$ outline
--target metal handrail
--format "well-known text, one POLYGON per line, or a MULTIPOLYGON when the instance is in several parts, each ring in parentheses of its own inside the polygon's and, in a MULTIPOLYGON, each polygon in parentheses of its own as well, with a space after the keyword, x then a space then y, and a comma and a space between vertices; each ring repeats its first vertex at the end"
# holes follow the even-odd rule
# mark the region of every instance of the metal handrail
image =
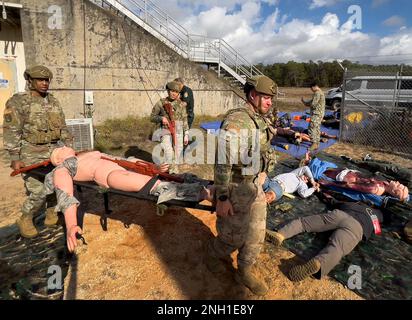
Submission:
POLYGON ((223 39, 213 38, 201 35, 189 34, 188 31, 162 9, 150 0, 89 0, 97 5, 99 2, 108 4, 134 20, 138 19, 149 27, 149 32, 153 32, 158 38, 180 54, 193 61, 211 63, 217 63, 219 67, 228 68, 232 69, 227 71, 234 72, 242 79, 256 75, 262 75, 262 72, 250 63, 223 39))

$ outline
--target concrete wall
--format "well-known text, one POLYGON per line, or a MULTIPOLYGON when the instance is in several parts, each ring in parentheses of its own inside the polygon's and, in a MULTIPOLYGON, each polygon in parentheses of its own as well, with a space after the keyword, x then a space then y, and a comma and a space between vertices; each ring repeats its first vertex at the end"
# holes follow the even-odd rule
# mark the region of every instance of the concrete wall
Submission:
POLYGON ((195 98, 195 113, 200 114, 218 115, 243 103, 242 99, 223 81, 214 74, 183 58, 140 27, 136 25, 130 25, 121 18, 96 6, 88 1, 76 0, 57 0, 49 1, 21 0, 23 7, 21 18, 27 65, 45 64, 51 68, 55 75, 51 88, 62 103, 67 118, 80 118, 84 111, 84 90, 94 91, 94 122, 98 123, 106 119, 124 117, 128 115, 146 116, 150 114, 153 104, 166 95, 164 87, 167 82, 179 76, 184 78, 188 86, 193 89, 195 98))

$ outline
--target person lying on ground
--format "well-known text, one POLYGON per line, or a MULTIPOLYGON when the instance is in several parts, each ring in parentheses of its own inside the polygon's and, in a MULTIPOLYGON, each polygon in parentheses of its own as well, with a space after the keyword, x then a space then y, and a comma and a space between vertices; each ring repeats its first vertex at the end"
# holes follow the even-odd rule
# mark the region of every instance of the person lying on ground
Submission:
POLYGON ((277 246, 281 246, 284 240, 291 238, 301 233, 333 231, 328 243, 315 257, 303 264, 292 267, 289 272, 289 278, 293 281, 301 281, 312 275, 319 279, 327 275, 341 260, 345 256, 352 252, 362 239, 368 240, 374 234, 380 234, 381 230, 380 225, 383 221, 383 212, 360 202, 342 202, 335 205, 335 209, 324 214, 320 214, 302 217, 291 221, 277 231, 267 230, 266 233, 267 238, 277 246))
POLYGON ((339 109, 333 112, 333 114, 329 115, 325 115, 322 121, 322 125, 328 127, 336 129, 339 129, 340 125, 340 107, 339 109))
POLYGON ((284 193, 291 193, 297 192, 302 198, 306 198, 312 195, 315 191, 319 191, 319 185, 314 179, 310 169, 306 166, 294 170, 288 173, 281 174, 273 177, 273 178, 266 177, 265 181, 262 187, 265 193, 266 199, 268 204, 278 200, 282 197, 284 193), (313 185, 310 189, 308 186, 308 181, 313 185))
MULTIPOLYGON (((67 244, 69 251, 73 252, 77 244, 76 233, 81 234, 82 230, 77 223, 77 208, 80 203, 74 196, 73 187, 73 181, 93 181, 98 185, 105 188, 110 188, 130 192, 139 192, 152 178, 152 176, 129 171, 110 160, 104 159, 102 157, 112 157, 103 154, 98 151, 85 152, 77 155, 73 149, 66 147, 57 148, 53 151, 50 159, 52 163, 56 168, 45 177, 45 187, 43 192, 47 194, 51 194, 55 192, 57 197, 57 205, 55 211, 64 213, 67 233, 67 244)), ((180 199, 186 193, 190 199, 195 199, 199 201, 206 199, 211 201, 212 187, 206 189, 201 183, 176 183, 178 190, 174 193, 179 195, 180 199)), ((158 180, 153 186, 150 193, 162 196, 163 191, 174 187, 172 182, 165 182, 158 180)), ((166 172, 168 168, 167 164, 159 167, 161 172, 166 172)))
MULTIPOLYGON (((298 132, 299 134, 297 138, 296 143, 299 144, 303 141, 306 142, 312 142, 309 135, 307 134, 307 130, 302 131, 304 132, 298 132)), ((335 135, 331 135, 324 131, 321 131, 320 135, 321 137, 320 142, 327 142, 329 138, 330 139, 337 139, 337 136, 335 135)))
POLYGON ((412 188, 412 169, 399 166, 387 161, 377 160, 373 160, 370 156, 366 157, 362 160, 355 160, 350 157, 344 156, 340 157, 355 164, 359 167, 366 169, 377 175, 382 175, 392 180, 397 180, 401 183, 405 185, 409 188, 412 188))
MULTIPOLYGON (((278 136, 282 136, 286 138, 293 143, 298 144, 299 144, 304 141, 305 142, 311 142, 311 140, 307 129, 299 128, 296 127, 292 129, 291 127, 273 127, 275 131, 275 135, 278 136)), ((337 135, 331 135, 324 131, 321 131, 320 135, 321 139, 320 141, 323 142, 327 142, 329 138, 330 139, 337 139, 337 135)))
POLYGON ((326 187, 333 186, 345 188, 357 191, 363 193, 378 195, 378 196, 389 195, 398 199, 403 202, 409 200, 409 191, 407 187, 397 181, 391 180, 392 181, 380 180, 374 177, 370 178, 366 177, 359 171, 346 168, 340 169, 334 163, 323 161, 317 158, 311 159, 310 155, 308 152, 302 164, 308 165, 314 175, 315 180, 318 180, 321 185, 326 187))

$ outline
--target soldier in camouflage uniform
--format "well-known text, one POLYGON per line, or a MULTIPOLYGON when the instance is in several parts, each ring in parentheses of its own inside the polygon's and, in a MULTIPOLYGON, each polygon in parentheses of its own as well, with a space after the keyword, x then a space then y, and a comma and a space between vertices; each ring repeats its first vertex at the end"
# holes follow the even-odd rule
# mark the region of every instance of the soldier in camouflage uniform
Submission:
POLYGON ((252 150, 258 151, 257 170, 244 170, 251 165, 243 164, 240 156, 235 160, 231 157, 230 142, 230 136, 224 140, 226 162, 222 164, 218 160, 221 147, 216 156, 215 175, 214 180, 216 191, 215 190, 218 235, 208 245, 208 253, 205 262, 209 270, 216 273, 224 271, 223 260, 227 260, 232 252, 238 249, 238 269, 235 275, 236 281, 248 287, 254 294, 261 295, 266 294, 268 287, 264 280, 260 279, 259 275, 255 274, 252 270, 264 242, 266 221, 266 204, 265 195, 262 188, 264 172, 272 171, 276 160, 274 151, 269 142, 273 136, 268 127, 266 116, 272 106, 272 99, 276 93, 276 84, 269 78, 265 76, 259 76, 249 79, 246 83, 244 89, 247 99, 245 106, 241 108, 230 110, 226 115, 222 123, 220 132, 232 132, 236 137, 246 128, 249 138, 245 150, 237 149, 238 154, 251 154, 252 150), (258 134, 253 144, 252 137, 257 130, 258 134))
MULTIPOLYGON (((9 153, 11 160, 11 168, 14 170, 49 159, 52 151, 60 145, 65 144, 71 147, 72 137, 66 126, 64 113, 57 99, 48 92, 49 85, 53 76, 51 71, 44 66, 34 66, 25 71, 24 76, 27 81, 28 92, 14 94, 6 103, 3 128, 4 138, 4 147, 9 153)), ((46 201, 46 196, 43 192, 43 183, 38 179, 27 174, 23 174, 24 183, 28 197, 22 207, 22 217, 17 222, 22 236, 28 238, 34 237, 39 234, 33 223, 33 217, 43 208, 46 201)), ((50 226, 57 224, 57 214, 48 202, 45 224, 50 226)))
POLYGON ((177 78, 173 81, 179 82, 181 87, 180 94, 180 98, 186 105, 187 114, 188 118, 188 124, 189 128, 191 128, 194 120, 194 98, 192 89, 184 84, 184 80, 181 78, 177 78))
POLYGON ((314 94, 311 100, 307 101, 302 98, 302 103, 306 106, 310 107, 310 122, 308 130, 308 133, 311 139, 312 143, 310 150, 314 150, 318 149, 320 141, 321 131, 320 127, 324 116, 325 110, 325 97, 322 91, 316 82, 311 85, 311 89, 314 94))
MULTIPOLYGON (((155 105, 152 110, 150 118, 151 122, 158 124, 161 129, 167 129, 166 134, 163 133, 160 140, 165 154, 166 163, 170 164, 169 171, 171 173, 177 173, 178 169, 173 160, 177 157, 182 150, 178 150, 181 142, 177 141, 177 146, 174 146, 172 142, 172 137, 168 130, 170 123, 172 120, 165 107, 168 102, 173 106, 174 121, 181 123, 184 135, 183 140, 184 145, 188 145, 188 121, 186 107, 180 99, 179 97, 181 85, 175 81, 167 83, 166 88, 168 93, 168 97, 160 99, 155 105)), ((178 139, 182 135, 176 129, 176 131, 178 139)), ((176 128, 179 129, 178 125, 176 128)))

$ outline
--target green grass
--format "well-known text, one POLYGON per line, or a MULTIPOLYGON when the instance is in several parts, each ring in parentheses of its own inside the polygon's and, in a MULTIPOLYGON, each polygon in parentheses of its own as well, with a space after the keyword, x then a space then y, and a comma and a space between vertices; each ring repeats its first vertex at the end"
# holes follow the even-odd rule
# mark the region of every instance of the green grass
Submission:
MULTIPOLYGON (((151 135, 155 128, 155 124, 151 123, 149 117, 135 117, 129 116, 125 118, 113 119, 106 120, 102 125, 96 126, 95 149, 105 153, 116 155, 124 155, 130 148, 134 148, 136 147, 150 153, 156 143, 151 141, 151 135)), ((219 120, 223 118, 223 115, 215 117, 209 116, 196 116, 192 128, 200 128, 200 123, 219 120)))

